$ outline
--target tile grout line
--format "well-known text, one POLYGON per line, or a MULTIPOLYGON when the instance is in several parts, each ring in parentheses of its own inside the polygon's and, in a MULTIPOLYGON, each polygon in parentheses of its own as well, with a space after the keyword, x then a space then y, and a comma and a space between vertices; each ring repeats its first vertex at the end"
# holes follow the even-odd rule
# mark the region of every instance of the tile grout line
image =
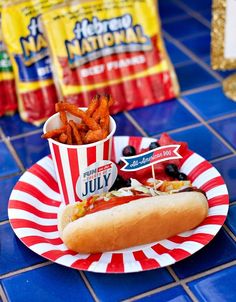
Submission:
POLYGON ((17 270, 4 274, 0 275, 0 280, 10 277, 17 275, 21 273, 23 273, 36 269, 47 266, 54 264, 50 261, 48 261, 34 265, 26 267, 22 269, 17 270))
POLYGON ((143 136, 147 137, 148 135, 137 122, 127 111, 125 111, 123 112, 125 116, 131 123, 143 136))
POLYGON ((236 237, 233 233, 227 226, 228 225, 224 224, 223 227, 230 237, 236 242, 236 237))
POLYGON ((199 301, 190 289, 186 283, 182 283, 180 280, 180 283, 185 291, 192 300, 194 302, 199 302, 199 301))
POLYGON ((217 117, 207 120, 207 123, 211 123, 219 121, 230 118, 235 117, 236 117, 236 111, 235 113, 233 112, 234 113, 229 113, 222 116, 217 117))
POLYGON ((217 272, 230 267, 236 265, 236 260, 232 260, 232 261, 223 264, 212 268, 206 271, 196 274, 196 275, 185 278, 182 280, 180 280, 186 283, 190 282, 195 280, 209 275, 217 272))
MULTIPOLYGON (((191 129, 201 126, 202 126, 202 123, 201 122, 197 122, 194 124, 189 125, 187 126, 181 127, 177 129, 167 130, 169 131, 167 131, 169 135, 170 133, 170 135, 175 133, 179 133, 179 132, 191 129)), ((158 134, 154 136, 156 136, 161 134, 158 134)))
POLYGON ((189 58, 190 59, 182 62, 180 62, 175 64, 174 66, 175 68, 187 66, 192 64, 192 60, 189 58))
MULTIPOLYGON (((182 45, 182 41, 186 39, 190 39, 195 38, 202 37, 207 35, 207 32, 201 31, 202 32, 198 32, 194 34, 187 34, 183 36, 178 38, 178 40, 176 38, 176 42, 177 41, 181 42, 182 45)), ((165 30, 165 28, 162 29, 163 33, 165 33, 163 32, 167 33, 165 30)), ((173 38, 169 33, 168 34, 169 36, 173 38)), ((188 18, 191 19, 191 17, 188 18)))
POLYGON ((198 302, 197 298, 195 296, 189 288, 186 283, 182 282, 182 280, 178 278, 178 277, 171 266, 170 266, 168 267, 167 268, 167 269, 172 276, 176 282, 177 282, 181 285, 192 300, 194 302, 198 302))
POLYGON ((8 300, 5 292, 2 285, 0 283, 0 297, 2 300, 2 302, 8 302, 8 300))
MULTIPOLYGON (((42 129, 39 129, 31 131, 24 133, 20 134, 10 137, 10 141, 16 140, 22 138, 30 136, 35 134, 42 133, 42 129)), ((5 137, 7 138, 6 135, 5 137)))
POLYGON ((14 148, 10 142, 10 141, 5 135, 1 128, 0 129, 0 135, 1 135, 3 139, 2 140, 6 145, 8 149, 13 157, 17 164, 20 169, 21 172, 24 172, 25 170, 25 169, 22 162, 21 161, 16 152, 14 148))
MULTIPOLYGON (((217 82, 218 83, 210 84, 205 86, 197 87, 199 88, 194 88, 187 90, 182 91, 180 95, 181 96, 185 96, 192 95, 192 94, 204 92, 215 88, 219 88, 222 87, 221 83, 217 82)), ((192 64, 192 61, 191 62, 192 64)))
POLYGON ((192 113, 195 117, 217 137, 233 154, 236 154, 236 152, 235 150, 222 136, 212 127, 194 110, 193 109, 189 104, 185 102, 185 100, 180 97, 178 99, 182 105, 192 113))
POLYGON ((180 280, 174 271, 171 266, 167 266, 166 268, 171 276, 172 276, 175 282, 180 282, 180 280))
POLYGON ((141 298, 142 298, 153 295, 154 294, 162 292, 169 289, 177 286, 178 284, 178 282, 173 282, 169 283, 165 285, 159 287, 155 289, 148 291, 144 293, 139 294, 130 298, 122 300, 122 302, 131 302, 139 300, 141 298))
MULTIPOLYGON (((183 284, 186 284, 187 287, 187 283, 198 279, 204 277, 206 277, 222 270, 233 266, 236 265, 236 260, 234 260, 229 262, 210 269, 205 271, 183 279, 168 284, 141 294, 140 294, 128 299, 122 300, 124 302, 128 302, 135 301, 141 298, 155 294, 174 287, 179 285, 183 286, 183 284)), ((192 301, 195 302, 197 301, 192 301)))
POLYGON ((79 272, 81 276, 81 278, 82 278, 90 293, 94 299, 94 301, 99 302, 99 300, 96 295, 94 290, 93 289, 90 283, 85 275, 83 271, 79 271, 79 272))
POLYGON ((9 220, 5 220, 0 222, 0 226, 3 225, 10 223, 10 221, 9 220))
POLYGON ((223 160, 226 160, 234 157, 235 155, 235 153, 233 153, 219 157, 215 159, 210 160, 209 162, 212 164, 219 162, 223 160))
POLYGON ((194 18, 204 25, 210 29, 211 29, 211 23, 200 14, 195 11, 189 7, 184 3, 179 1, 174 1, 174 2, 179 8, 183 9, 186 13, 194 18))
MULTIPOLYGON (((190 18, 190 15, 186 14, 182 14, 184 15, 180 15, 175 17, 170 17, 163 20, 161 20, 161 24, 165 25, 168 24, 178 21, 180 21, 190 18)), ((160 8, 159 11, 160 13, 160 8)))
POLYGON ((180 42, 174 38, 164 30, 163 29, 163 34, 166 39, 167 40, 171 42, 183 52, 189 56, 193 61, 197 63, 205 70, 210 74, 217 80, 221 82, 223 79, 222 77, 213 70, 204 62, 197 56, 180 42))
POLYGON ((1 176, 0 177, 0 181, 2 181, 13 177, 20 176, 21 176, 22 172, 23 171, 18 171, 20 172, 17 172, 5 175, 1 176))

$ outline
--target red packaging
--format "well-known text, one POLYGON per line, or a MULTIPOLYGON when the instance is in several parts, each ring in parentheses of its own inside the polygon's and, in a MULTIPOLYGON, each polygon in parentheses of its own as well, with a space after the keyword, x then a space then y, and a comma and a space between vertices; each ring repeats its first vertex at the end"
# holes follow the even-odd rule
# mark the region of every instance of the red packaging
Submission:
POLYGON ((115 101, 111 109, 112 113, 161 102, 177 96, 179 91, 176 75, 165 50, 161 35, 161 30, 155 0, 134 0, 120 1, 98 0, 96 1, 79 1, 56 7, 41 15, 42 21, 49 45, 52 59, 55 78, 59 85, 62 95, 67 101, 82 106, 87 106, 87 101, 97 93, 101 94, 106 93, 112 95, 115 101))

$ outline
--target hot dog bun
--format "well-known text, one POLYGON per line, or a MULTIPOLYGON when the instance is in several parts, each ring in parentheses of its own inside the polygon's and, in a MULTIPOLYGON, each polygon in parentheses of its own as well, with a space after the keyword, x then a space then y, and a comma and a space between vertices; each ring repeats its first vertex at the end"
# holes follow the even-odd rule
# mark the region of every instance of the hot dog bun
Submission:
POLYGON ((67 205, 58 217, 58 228, 62 239, 68 248, 77 252, 84 253, 93 253, 117 250, 161 240, 196 227, 202 222, 207 215, 208 211, 208 201, 203 193, 195 192, 183 192, 175 194, 162 195, 153 197, 148 197, 137 200, 105 210, 96 212, 85 216, 71 222, 71 219, 75 205, 67 205))

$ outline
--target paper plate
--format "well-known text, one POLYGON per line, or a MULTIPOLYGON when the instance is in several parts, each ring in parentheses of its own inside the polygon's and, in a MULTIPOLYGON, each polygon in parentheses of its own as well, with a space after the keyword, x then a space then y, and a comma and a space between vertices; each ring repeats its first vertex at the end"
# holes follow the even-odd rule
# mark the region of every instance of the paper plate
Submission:
MULTIPOLYGON (((79 254, 67 249, 60 239, 57 228, 57 214, 61 201, 52 160, 50 156, 45 157, 39 161, 24 173, 15 186, 10 197, 8 212, 11 225, 15 233, 22 242, 33 251, 45 258, 62 265, 77 269, 103 273, 123 273, 143 271, 167 266, 190 256, 202 248, 213 239, 223 224, 226 218, 228 210, 229 202, 228 192, 223 179, 215 168, 206 160, 194 152, 189 152, 182 160, 181 171, 188 175, 194 186, 201 188, 206 192, 209 204, 209 211, 208 216, 197 228, 162 241, 152 243, 123 250, 94 254, 79 254)), ((118 162, 124 147, 129 144, 134 145, 138 151, 141 147, 146 147, 156 139, 137 137, 117 137, 113 138, 113 149, 112 156, 114 161, 118 162)))

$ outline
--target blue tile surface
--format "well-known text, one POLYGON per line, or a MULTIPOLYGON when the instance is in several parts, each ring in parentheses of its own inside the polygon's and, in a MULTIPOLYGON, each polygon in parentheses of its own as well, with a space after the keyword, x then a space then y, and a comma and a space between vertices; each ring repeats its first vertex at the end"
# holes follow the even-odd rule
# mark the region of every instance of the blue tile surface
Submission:
POLYGON ((232 152, 224 145, 222 143, 209 129, 204 126, 200 125, 202 126, 196 126, 196 127, 172 134, 171 137, 178 141, 185 141, 187 142, 190 149, 194 151, 208 160, 212 160, 218 157, 224 156, 225 155, 232 154, 232 152), (203 142, 207 142, 207 148, 206 146, 203 142))
POLYGON ((116 129, 115 135, 118 136, 122 135, 133 136, 140 136, 141 134, 135 127, 126 117, 124 114, 125 113, 119 113, 115 115, 113 115, 113 117, 116 123, 117 128, 116 129))
POLYGON ((212 13, 210 9, 207 9, 202 11, 201 10, 200 14, 203 18, 209 22, 211 22, 212 18, 212 13))
POLYGON ((37 134, 26 136, 25 137, 12 140, 12 144, 17 152, 25 168, 29 168, 31 166, 36 162, 42 158, 50 153, 50 152, 47 140, 41 138, 42 133, 37 133, 37 134))
POLYGON ((232 266, 232 267, 225 269, 205 277, 199 279, 188 284, 190 288, 193 292, 197 298, 199 302, 207 301, 212 302, 220 302, 224 301, 231 302, 235 302, 236 275, 236 266, 232 266))
POLYGON ((227 217, 226 224, 234 234, 236 237, 236 205, 234 204, 232 205, 230 205, 229 210, 228 216, 227 217))
MULTIPOLYGON (((225 140, 231 144, 235 149, 236 147, 236 128, 235 130, 236 117, 231 117, 233 118, 229 118, 222 120, 220 120, 216 122, 211 123, 211 126, 219 133, 223 136, 225 140)), ((236 103, 235 104, 236 106, 236 103)))
POLYGON ((176 67, 176 71, 182 92, 188 90, 197 88, 208 85, 217 83, 217 80, 207 71, 197 64, 193 63, 190 64, 182 66, 178 66, 176 67))
POLYGON ((7 296, 10 301, 19 302, 29 302, 33 301, 38 302, 47 302, 78 301, 90 302, 94 300, 85 285, 83 280, 77 271, 61 266, 54 264, 23 273, 18 275, 6 278, 2 280, 3 289, 7 292, 7 296))
POLYGON ((0 161, 0 177, 2 176, 6 176, 10 174, 18 173, 20 170, 15 160, 7 147, 5 143, 0 141, 0 148, 1 152, 0 161))
POLYGON ((69 301, 122 301, 128 299, 140 301, 156 301, 187 302, 192 301, 207 302, 236 301, 236 268, 235 264, 236 250, 236 129, 236 103, 227 98, 222 91, 222 80, 236 71, 234 70, 212 70, 210 49, 212 0, 191 1, 187 0, 158 0, 164 43, 179 80, 181 91, 181 100, 171 100, 158 104, 114 115, 117 125, 116 135, 139 136, 143 134, 158 137, 164 132, 168 132, 173 139, 187 142, 190 148, 208 160, 218 169, 224 179, 229 191, 230 205, 226 224, 227 228, 222 228, 211 242, 193 255, 171 266, 170 270, 164 268, 139 273, 119 274, 98 274, 86 272, 81 275, 79 271, 55 264, 51 264, 25 246, 15 235, 8 221, 7 209, 9 196, 22 171, 15 160, 17 155, 26 169, 49 153, 48 142, 40 138, 43 125, 37 127, 21 120, 18 113, 12 116, 0 117, 0 286, 4 293, 0 300, 5 302, 32 301, 60 302, 69 301), (8 149, 2 138, 3 133, 13 148, 8 149), (212 273, 211 269, 217 269, 217 273, 212 273), (176 279, 171 275, 171 271, 175 273, 176 279), (35 265, 43 266, 39 268, 33 267, 35 265), (223 269, 228 264, 229 268, 223 269), (92 289, 95 299, 91 294, 92 289))
POLYGON ((169 23, 164 23, 163 26, 164 31, 165 31, 170 35, 181 41, 185 38, 196 35, 207 34, 210 30, 204 25, 197 20, 191 17, 183 19, 179 20, 169 23))
POLYGON ((166 102, 160 103, 156 105, 149 106, 145 108, 135 109, 128 112, 150 136, 177 128, 187 126, 198 122, 198 120, 186 109, 176 100, 172 100, 166 102))
POLYGON ((159 8, 159 12, 161 17, 162 22, 164 22, 170 19, 177 18, 175 17, 185 16, 186 14, 184 10, 182 9, 176 4, 172 1, 158 1, 159 8))
POLYGON ((217 235, 213 239, 209 244, 204 247, 199 251, 190 257, 175 264, 172 267, 177 275, 182 279, 199 273, 205 271, 222 264, 232 261, 236 259, 236 246, 232 238, 222 229, 221 229, 217 235), (222 241, 224 244, 222 245, 222 241))
POLYGON ((158 301, 162 301, 169 302, 167 301, 174 302, 191 302, 192 300, 187 294, 181 286, 176 286, 167 290, 162 291, 162 292, 151 295, 147 295, 149 296, 136 300, 138 301, 145 302, 149 302, 154 301, 152 302, 158 301))
POLYGON ((183 97, 190 106, 200 115, 206 120, 207 120, 220 117, 226 114, 231 114, 236 112, 236 103, 226 97, 223 92, 221 86, 216 88, 197 93, 186 96, 183 97))
POLYGON ((8 215, 7 211, 8 207, 8 203, 11 192, 14 186, 18 180, 20 176, 21 175, 17 175, 17 176, 4 179, 0 180, 0 189, 1 187, 0 202, 1 207, 0 214, 0 221, 3 221, 8 219, 8 215))
POLYGON ((0 275, 26 267, 32 265, 43 262, 46 260, 39 256, 21 243, 21 242, 16 236, 11 227, 9 223, 5 223, 7 224, 0 225, 0 245, 1 249, 0 266, 0 275))
POLYGON ((40 128, 28 123, 27 123, 21 120, 19 116, 19 114, 16 114, 12 116, 5 116, 1 118, 0 119, 0 126, 3 130, 4 134, 7 136, 15 136, 20 134, 25 133, 32 131, 38 130, 40 128))
MULTIPOLYGON (((188 7, 193 10, 198 12, 204 10, 211 11, 212 3, 212 1, 211 0, 197 1, 193 1, 184 0, 180 1, 182 2, 188 7)), ((174 0, 177 2, 178 2, 178 0, 174 0)))
POLYGON ((214 165, 218 170, 221 174, 224 179, 228 189, 229 193, 230 201, 236 201, 236 185, 235 187, 236 179, 236 156, 233 156, 233 157, 214 163, 214 165))
POLYGON ((195 37, 192 37, 184 39, 182 41, 183 44, 196 55, 202 59, 204 59, 204 57, 209 57, 210 55, 210 44, 211 38, 209 33, 207 33, 207 34, 195 37))
POLYGON ((189 62, 190 60, 190 58, 178 48, 178 47, 171 43, 167 41, 166 40, 165 44, 167 51, 173 64, 180 64, 185 62, 189 62))
POLYGON ((91 285, 96 292, 99 301, 109 302, 112 296, 112 302, 123 300, 139 294, 156 288, 166 284, 171 283, 173 279, 168 272, 164 269, 159 269, 155 270, 137 273, 131 273, 126 275, 122 274, 117 274, 109 275, 105 274, 85 273, 91 285), (104 286, 107 289, 104 292, 104 286))

